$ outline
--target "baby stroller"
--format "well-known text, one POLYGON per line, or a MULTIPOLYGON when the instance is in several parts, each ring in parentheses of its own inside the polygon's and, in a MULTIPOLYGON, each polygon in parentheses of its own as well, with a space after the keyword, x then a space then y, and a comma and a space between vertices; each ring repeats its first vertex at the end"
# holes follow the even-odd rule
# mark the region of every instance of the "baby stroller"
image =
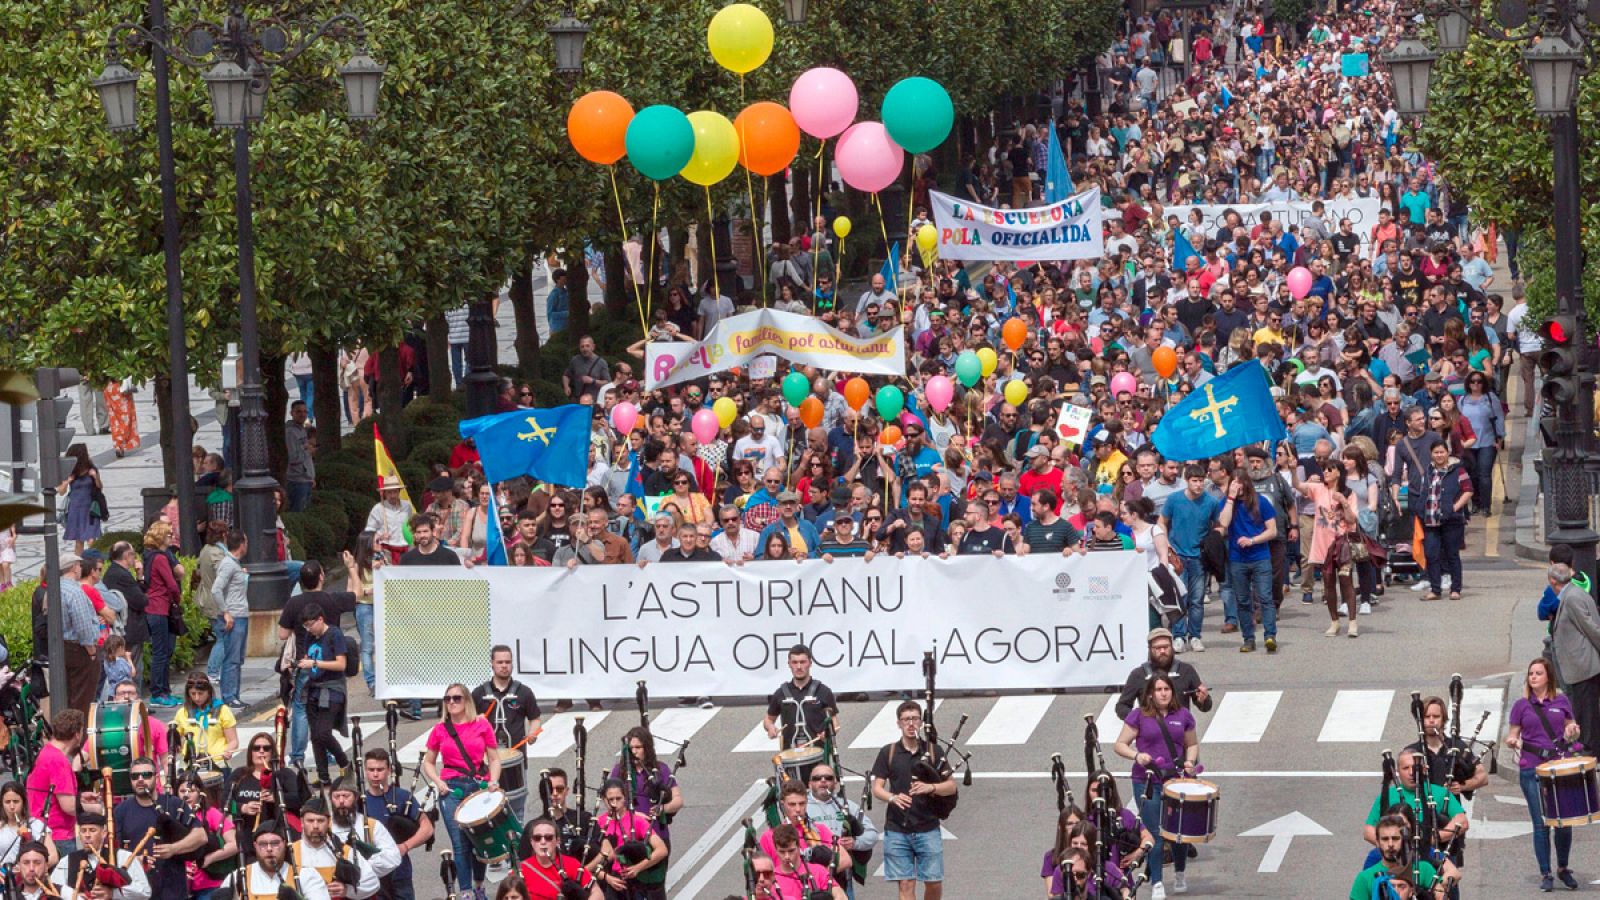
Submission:
MULTIPOLYGON (((1388 550, 1388 558, 1383 574, 1385 584, 1413 584, 1425 575, 1413 552, 1413 519, 1411 515, 1402 513, 1381 533, 1380 540, 1388 550)), ((1401 485, 1399 509, 1407 509, 1406 500, 1407 486, 1401 485)))

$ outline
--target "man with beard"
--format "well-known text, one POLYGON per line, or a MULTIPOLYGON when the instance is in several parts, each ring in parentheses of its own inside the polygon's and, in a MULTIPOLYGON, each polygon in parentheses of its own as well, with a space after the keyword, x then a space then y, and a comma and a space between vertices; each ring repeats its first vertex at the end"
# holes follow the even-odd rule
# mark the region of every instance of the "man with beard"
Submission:
POLYGON ((1189 709, 1191 703, 1202 712, 1209 712, 1212 707, 1212 699, 1206 686, 1192 665, 1175 659, 1172 634, 1167 628, 1156 628, 1148 634, 1148 660, 1130 672, 1115 708, 1119 719, 1125 719, 1136 705, 1149 678, 1163 674, 1172 680, 1177 702, 1183 709, 1189 709))
POLYGON ((124 883, 119 887, 113 887, 109 896, 114 900, 150 900, 151 887, 143 867, 130 851, 118 849, 113 863, 106 846, 106 817, 98 812, 84 812, 78 819, 78 841, 80 849, 62 857, 51 874, 50 881, 60 888, 70 888, 75 891, 86 892, 89 886, 95 884, 97 870, 103 867, 114 867, 121 870, 112 880, 124 883))
POLYGON ((330 888, 317 869, 286 865, 287 843, 283 835, 283 826, 278 822, 264 821, 253 842, 256 861, 230 876, 219 892, 229 892, 237 900, 276 900, 282 887, 287 887, 292 891, 297 891, 301 900, 331 900, 330 888))
POLYGON ((399 867, 402 859, 401 852, 386 827, 358 810, 360 794, 353 780, 342 779, 335 783, 330 795, 331 803, 332 833, 339 842, 361 848, 363 844, 374 849, 368 854, 365 848, 358 850, 381 882, 399 867))
MULTIPOLYGON (((1398 888, 1397 896, 1412 897, 1418 881, 1429 896, 1443 897, 1447 894, 1439 882, 1439 874, 1433 864, 1424 860, 1414 862, 1409 859, 1410 828, 1405 817, 1401 815, 1386 815, 1381 818, 1376 826, 1378 847, 1380 858, 1378 862, 1361 871, 1354 880, 1349 895, 1352 900, 1370 900, 1374 895, 1374 885, 1381 881, 1387 881, 1392 888, 1398 888)), ((1447 877, 1455 868, 1446 864, 1447 877)))
POLYGON ((838 837, 841 849, 849 852, 852 864, 848 867, 835 867, 838 880, 845 888, 847 896, 853 900, 855 883, 851 879, 852 869, 859 874, 859 883, 864 884, 870 856, 880 839, 880 834, 865 811, 843 795, 836 773, 832 766, 824 763, 814 767, 809 776, 809 791, 805 813, 809 821, 828 828, 838 837), (860 833, 852 837, 852 821, 859 826, 860 833))
MULTIPOLYGON (((548 800, 541 817, 554 823, 557 829, 558 844, 557 851, 563 856, 582 860, 585 864, 594 862, 602 843, 591 813, 581 808, 575 810, 568 807, 569 787, 568 776, 564 769, 553 767, 542 772, 548 786, 548 800)), ((524 832, 519 855, 525 859, 534 855, 530 828, 524 832)))
MULTIPOLYGON (((1398 781, 1376 798, 1365 825, 1364 838, 1369 844, 1380 846, 1377 831, 1380 820, 1398 805, 1415 813, 1421 806, 1423 823, 1431 831, 1421 834, 1424 849, 1447 845, 1467 832, 1469 825, 1467 815, 1459 799, 1444 788, 1430 783, 1421 786, 1420 791, 1424 799, 1419 799, 1418 769, 1419 754, 1415 751, 1403 751, 1398 760, 1398 781), (1430 804, 1434 811, 1430 816, 1427 808, 1430 804)), ((1449 875, 1451 868, 1447 862, 1444 875, 1449 875)))
POLYGON ((289 844, 289 860, 296 870, 314 869, 327 885, 328 895, 335 900, 364 900, 376 894, 380 886, 379 879, 372 866, 350 846, 332 838, 330 808, 320 796, 306 802, 302 810, 302 838, 289 844))
POLYGON ((40 900, 53 896, 55 892, 47 888, 45 877, 47 865, 48 852, 42 842, 30 841, 21 846, 13 871, 22 900, 40 900))
POLYGON ((152 900, 186 900, 190 894, 183 857, 206 846, 208 839, 204 828, 191 811, 176 795, 157 795, 155 763, 148 757, 139 757, 129 766, 132 794, 117 804, 113 813, 114 831, 124 849, 139 845, 148 833, 154 831, 154 835, 146 845, 146 856, 151 862, 149 877, 152 900))
POLYGON ((519 867, 519 872, 526 887, 529 900, 561 900, 565 897, 582 897, 588 900, 600 900, 602 893, 590 872, 582 867, 578 859, 559 852, 560 843, 556 824, 550 819, 541 817, 530 824, 527 833, 533 852, 524 859, 519 867))
POLYGON ((399 863, 387 876, 386 891, 391 900, 414 900, 413 873, 409 852, 428 843, 435 833, 432 820, 421 812, 410 792, 390 783, 392 771, 387 751, 380 749, 374 749, 366 752, 363 763, 366 780, 366 789, 363 799, 365 814, 369 820, 381 824, 387 832, 391 816, 403 815, 417 822, 416 832, 407 840, 396 844, 400 857, 399 863))

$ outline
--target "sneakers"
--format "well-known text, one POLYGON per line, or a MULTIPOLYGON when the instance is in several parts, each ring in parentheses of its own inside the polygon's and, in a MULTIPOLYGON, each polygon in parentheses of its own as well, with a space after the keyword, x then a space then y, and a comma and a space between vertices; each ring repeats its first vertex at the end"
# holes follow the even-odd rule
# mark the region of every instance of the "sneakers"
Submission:
POLYGON ((168 694, 155 697, 151 699, 150 704, 152 706, 168 708, 180 706, 183 702, 175 696, 168 694))
POLYGON ((1424 579, 1420 579, 1412 585, 1410 589, 1414 592, 1420 592, 1428 588, 1428 582, 1424 579))
POLYGON ((1324 632, 1324 636, 1337 636, 1340 631, 1340 621, 1335 618, 1324 632))
POLYGON ((1254 640, 1247 640, 1239 648, 1239 653, 1249 653, 1254 652, 1256 648, 1254 640))
POLYGON ((1370 615, 1372 612, 1372 605, 1369 601, 1363 600, 1359 606, 1359 615, 1370 615))
POLYGON ((1173 640, 1173 650, 1175 654, 1187 652, 1188 646, 1186 638, 1182 637, 1175 637, 1173 640))
POLYGON ((1151 900, 1166 900, 1166 892, 1164 886, 1160 881, 1152 885, 1151 900))
POLYGON ((1452 576, 1448 574, 1444 574, 1441 576, 1443 589, 1447 591, 1451 589, 1452 585, 1452 576))
POLYGON ((1549 874, 1543 874, 1540 884, 1540 890, 1543 892, 1553 892, 1554 886, 1554 878, 1549 874))
POLYGON ((1186 872, 1178 871, 1174 873, 1173 893, 1179 894, 1186 893, 1187 889, 1186 876, 1186 872))
POLYGON ((1205 647, 1200 638, 1198 637, 1189 639, 1188 644, 1188 648, 1190 652, 1200 653, 1205 651, 1205 647))
POLYGON ((1270 654, 1276 654, 1278 647, 1275 637, 1267 637, 1265 640, 1265 644, 1266 652, 1270 654))
POLYGON ((1220 630, 1222 634, 1228 634, 1237 632, 1239 630, 1237 624, 1231 623, 1225 623, 1220 630))
POLYGON ((1313 594, 1311 591, 1303 591, 1301 599, 1301 603, 1304 604, 1309 605, 1314 603, 1313 594))
POLYGON ((1557 876, 1562 884, 1570 890, 1577 890, 1579 885, 1570 869, 1558 869, 1557 876))

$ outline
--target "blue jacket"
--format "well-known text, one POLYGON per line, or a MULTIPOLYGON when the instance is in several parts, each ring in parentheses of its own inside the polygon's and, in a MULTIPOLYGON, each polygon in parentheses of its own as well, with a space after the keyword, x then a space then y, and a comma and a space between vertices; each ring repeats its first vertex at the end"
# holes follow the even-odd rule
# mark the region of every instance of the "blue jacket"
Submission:
MULTIPOLYGON (((1547 585, 1537 608, 1538 619, 1542 621, 1553 621, 1559 606, 1559 596, 1552 588, 1547 585)), ((1579 572, 1574 574, 1573 583, 1577 585, 1583 590, 1588 591, 1590 587, 1588 577, 1583 573, 1579 572)))
MULTIPOLYGON (((1439 503, 1440 509, 1440 524, 1451 524, 1464 522, 1467 516, 1465 510, 1457 511, 1452 508, 1467 487, 1462 482, 1470 483, 1464 468, 1457 462, 1449 466, 1441 486, 1439 503)), ((1413 489, 1408 492, 1408 511, 1422 519, 1426 514, 1427 502, 1427 483, 1431 475, 1431 464, 1424 463, 1429 466, 1429 471, 1422 475, 1413 489)))
MULTIPOLYGON (((807 558, 817 558, 820 539, 817 529, 811 522, 797 518, 796 528, 800 533, 807 546, 807 558)), ((775 533, 782 533, 787 541, 788 528, 780 518, 765 527, 760 534, 758 541, 757 558, 766 558, 766 552, 771 536, 775 533)))

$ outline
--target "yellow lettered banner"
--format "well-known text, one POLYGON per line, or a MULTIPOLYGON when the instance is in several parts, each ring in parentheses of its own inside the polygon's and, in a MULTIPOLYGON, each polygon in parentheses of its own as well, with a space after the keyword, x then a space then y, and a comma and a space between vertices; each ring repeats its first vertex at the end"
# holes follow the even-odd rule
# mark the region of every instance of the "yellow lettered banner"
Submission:
POLYGON ((751 362, 768 354, 802 365, 813 365, 829 371, 884 375, 905 375, 904 329, 898 327, 871 337, 851 336, 809 316, 764 308, 721 320, 702 342, 655 342, 647 345, 645 382, 648 390, 689 381, 751 362))

